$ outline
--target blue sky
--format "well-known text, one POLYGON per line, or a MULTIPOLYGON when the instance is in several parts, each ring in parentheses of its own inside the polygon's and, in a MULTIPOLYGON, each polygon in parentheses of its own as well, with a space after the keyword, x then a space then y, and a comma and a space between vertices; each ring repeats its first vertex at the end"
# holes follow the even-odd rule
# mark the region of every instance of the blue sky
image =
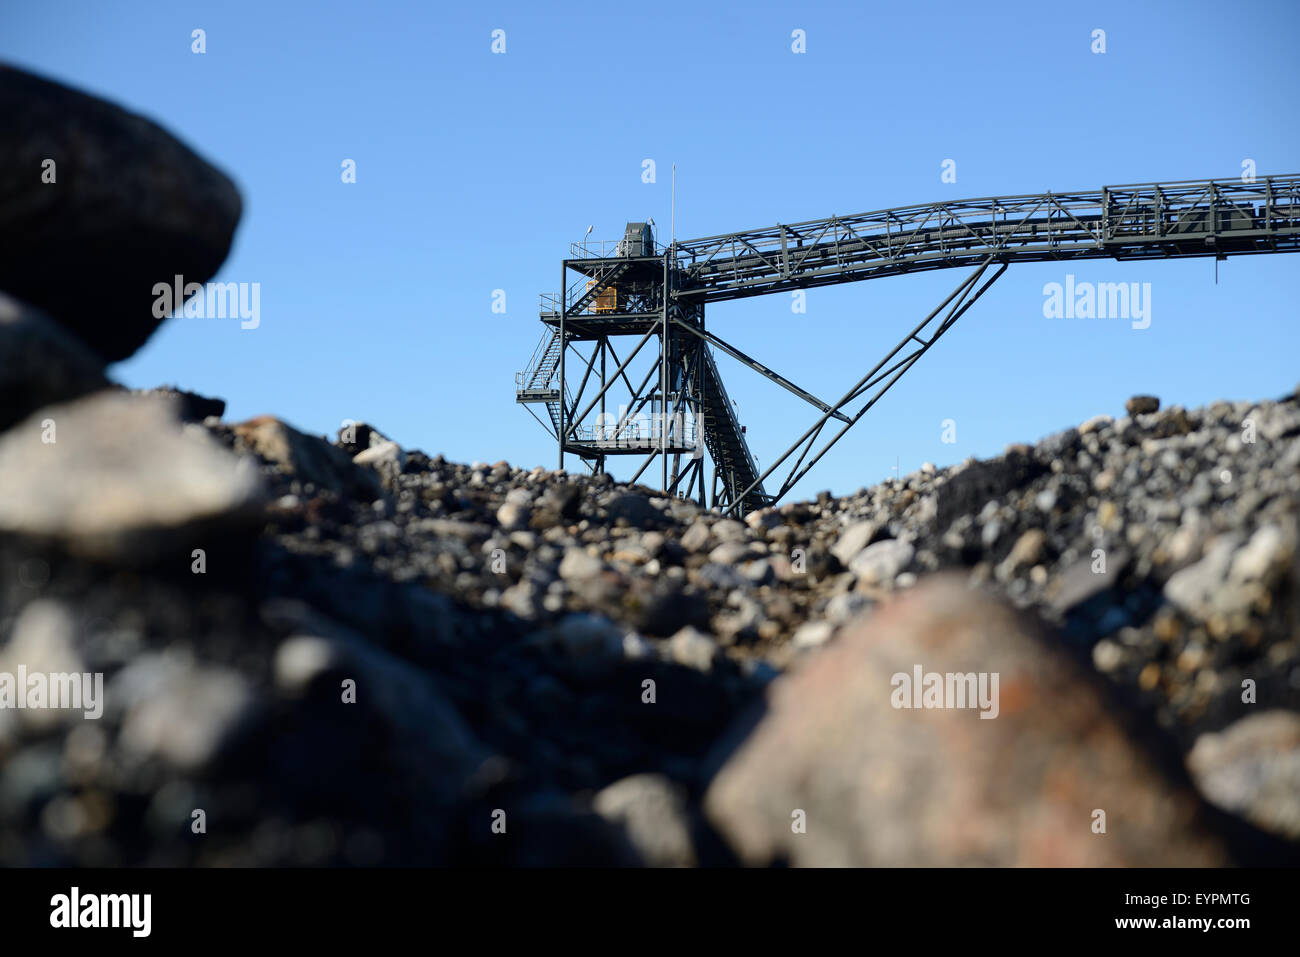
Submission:
MULTIPOLYGON (((172 319, 115 374, 132 387, 172 383, 229 400, 228 419, 273 413, 309 431, 333 434, 343 419, 368 420, 405 444, 456 460, 555 465, 554 441, 514 402, 513 378, 538 340, 537 294, 557 286, 558 261, 592 223, 593 238, 616 239, 629 219, 669 223, 671 164, 678 164, 677 236, 684 238, 943 199, 1237 175, 1248 157, 1263 175, 1300 171, 1300 136, 1293 121, 1300 85, 1294 50, 1300 5, 1292 2, 1012 3, 498 3, 36 2, 6 2, 0 10, 0 57, 103 96, 159 121, 237 179, 247 208, 220 280, 261 283, 261 326, 251 331, 225 320, 172 319), (341 183, 342 160, 356 160, 357 183, 341 183), (1092 30, 1106 30, 1106 53, 1090 52, 1092 30), (957 183, 940 182, 943 160, 956 160, 957 183), (806 31, 807 53, 791 53, 792 30, 806 31), (191 53, 193 29, 206 30, 206 54, 191 53), (506 30, 506 54, 492 54, 492 30, 506 30), (643 159, 657 161, 657 183, 642 183, 643 159), (506 314, 492 313, 492 290, 506 290, 506 314)), ((848 492, 901 471, 993 454, 1103 412, 1121 415, 1126 396, 1150 391, 1169 404, 1280 396, 1300 381, 1294 254, 1251 257, 1212 261, 1016 265, 796 488, 795 497, 848 492), (1045 320, 1042 287, 1070 272, 1080 281, 1151 282, 1152 326, 1134 331, 1125 320, 1045 320), (957 443, 941 443, 941 421, 956 421, 957 443)), ((803 316, 781 295, 710 306, 709 328, 823 398, 837 398, 961 279, 954 271, 811 290, 803 316)), ((815 417, 813 409, 722 355, 718 361, 761 464, 769 464, 815 417)))

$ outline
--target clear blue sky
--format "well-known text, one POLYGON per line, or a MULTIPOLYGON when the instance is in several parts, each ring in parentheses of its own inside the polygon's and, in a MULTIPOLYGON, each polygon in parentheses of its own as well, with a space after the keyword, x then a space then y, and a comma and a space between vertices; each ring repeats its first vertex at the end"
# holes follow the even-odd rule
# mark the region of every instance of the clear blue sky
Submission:
MULTIPOLYGON (((453 459, 555 465, 554 441, 513 400, 513 379, 538 340, 537 293, 557 286, 558 261, 591 223, 594 238, 617 239, 626 220, 669 221, 671 163, 679 165, 677 232, 681 238, 942 199, 1239 175, 1246 157, 1264 174, 1300 172, 1297 2, 914 3, 621 3, 245 2, 5 2, 0 9, 0 57, 101 95, 158 120, 236 178, 247 211, 220 280, 261 283, 261 328, 214 320, 172 319, 115 375, 133 387, 172 383, 229 400, 228 419, 273 413, 309 431, 333 433, 345 418, 370 421, 405 444, 453 459), (641 182, 642 159, 657 160, 658 183, 641 182), (340 162, 355 159, 358 183, 341 183, 340 162), (807 54, 791 53, 792 30, 806 30, 807 54), (957 183, 940 183, 941 162, 956 160, 957 183), (206 54, 191 53, 192 29, 206 30, 206 54), (1091 53, 1091 31, 1106 30, 1106 54, 1091 53), (493 55, 491 32, 506 30, 506 54, 493 55), (490 311, 496 288, 507 291, 506 315, 490 311)), ((1284 394, 1300 380, 1296 254, 1232 258, 1214 271, 1214 261, 1016 265, 795 490, 848 492, 902 470, 992 454, 1103 412, 1121 414, 1125 397, 1143 391, 1183 405, 1284 394), (1139 332, 1122 320, 1045 320, 1042 287, 1070 272, 1079 280, 1152 283, 1152 326, 1139 332), (940 443, 943 419, 957 421, 957 444, 940 443)), ((792 315, 788 295, 711 306, 710 328, 812 391, 834 399, 958 282, 956 271, 811 290, 806 315, 792 315)), ((722 355, 718 359, 761 463, 768 464, 813 418, 813 409, 722 355)))

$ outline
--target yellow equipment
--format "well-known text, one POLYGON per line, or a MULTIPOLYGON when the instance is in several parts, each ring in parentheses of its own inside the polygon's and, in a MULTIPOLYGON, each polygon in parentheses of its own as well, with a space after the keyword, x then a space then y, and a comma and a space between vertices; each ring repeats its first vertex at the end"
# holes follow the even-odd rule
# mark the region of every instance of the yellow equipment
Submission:
MULTIPOLYGON (((615 312, 617 305, 617 291, 615 286, 611 285, 603 289, 597 294, 592 303, 592 311, 599 314, 615 312)), ((586 287, 588 291, 594 286, 596 281, 589 279, 586 287)))

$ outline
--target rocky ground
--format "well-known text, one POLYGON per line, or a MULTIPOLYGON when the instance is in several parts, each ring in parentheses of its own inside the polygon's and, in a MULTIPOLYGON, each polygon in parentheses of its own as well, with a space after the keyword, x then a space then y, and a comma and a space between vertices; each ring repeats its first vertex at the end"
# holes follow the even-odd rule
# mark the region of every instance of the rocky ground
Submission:
MULTIPOLYGON (((271 417, 227 423, 223 403, 170 388, 135 394, 111 384, 104 367, 143 342, 138 309, 121 332, 65 318, 73 307, 13 266, 1 268, 0 342, 0 673, 103 673, 104 714, 0 707, 0 864, 1163 864, 1294 863, 1300 838, 1300 396, 1165 410, 1151 397, 990 460, 932 468, 838 499, 826 494, 734 520, 603 476, 443 461, 358 424, 326 438, 271 417), (1000 716, 894 708, 890 679, 912 669, 1001 675, 1000 716)), ((144 273, 206 280, 224 257, 239 212, 222 175, 150 123, 14 71, 0 70, 0 101, 49 97, 78 135, 41 136, 75 170, 80 151, 117 157, 120 176, 71 179, 104 222, 130 232, 144 273), (159 161, 183 170, 159 181, 159 161)), ((52 114, 30 109, 1 137, 34 138, 52 114)), ((5 165, 0 196, 48 189, 5 165)), ((62 234, 60 256, 92 256, 96 243, 80 249, 62 234)))

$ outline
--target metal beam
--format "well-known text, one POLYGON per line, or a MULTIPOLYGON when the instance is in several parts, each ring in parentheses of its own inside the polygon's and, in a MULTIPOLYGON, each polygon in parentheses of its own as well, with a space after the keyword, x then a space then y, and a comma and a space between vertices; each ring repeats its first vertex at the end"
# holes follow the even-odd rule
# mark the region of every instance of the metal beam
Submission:
POLYGON ((674 319, 676 325, 707 341, 747 366, 768 378, 783 388, 824 412, 830 411, 837 418, 847 422, 847 417, 834 413, 830 406, 813 395, 802 389, 712 333, 697 328, 679 319, 674 319))
MULTIPOLYGON (((875 403, 955 321, 1008 267, 1003 263, 993 278, 981 288, 974 298, 964 305, 963 301, 993 260, 991 256, 964 280, 910 333, 901 341, 834 405, 834 410, 840 409, 860 394, 862 385, 872 379, 887 362, 891 359, 944 309, 952 305, 952 309, 926 345, 919 348, 896 374, 827 444, 797 477, 792 471, 771 501, 778 501, 800 477, 828 451, 875 403)), ((832 416, 833 412, 826 412, 751 485, 734 498, 733 502, 723 510, 723 514, 730 514, 740 506, 745 495, 758 486, 803 444, 808 441, 808 447, 800 458, 800 463, 824 425, 832 416)))
MULTIPOLYGON (((643 337, 628 357, 618 368, 615 373, 615 378, 625 370, 656 330, 652 328, 643 337)), ((609 388, 609 383, 602 387, 601 391, 573 421, 579 424, 587 415, 609 388)), ((576 424, 563 432, 566 438, 572 435, 576 428, 576 424)), ((560 368, 563 370, 563 363, 560 368)))

